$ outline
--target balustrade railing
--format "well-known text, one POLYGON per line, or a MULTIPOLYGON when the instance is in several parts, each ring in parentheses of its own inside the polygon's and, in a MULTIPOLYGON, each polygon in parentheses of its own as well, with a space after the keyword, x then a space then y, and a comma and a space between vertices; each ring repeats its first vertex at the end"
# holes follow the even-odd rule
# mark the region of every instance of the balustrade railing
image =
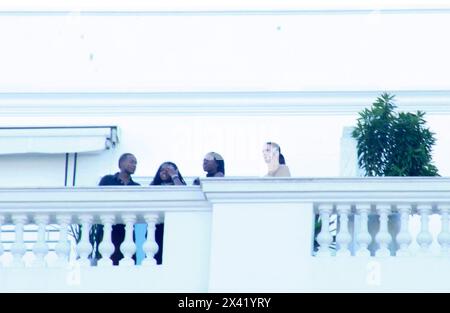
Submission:
MULTIPOLYGON (((105 267, 112 266, 111 256, 114 251, 111 235, 113 224, 125 224, 125 238, 119 249, 124 256, 118 266, 134 266, 133 254, 138 250, 133 238, 134 224, 146 223, 147 236, 142 246, 144 253, 143 267, 156 265, 155 255, 160 248, 155 239, 156 224, 163 221, 167 212, 180 211, 206 211, 221 203, 238 207, 249 203, 294 203, 310 205, 311 210, 316 216, 315 224, 320 223, 320 229, 315 235, 316 244, 310 246, 310 254, 319 257, 371 257, 449 255, 450 239, 449 223, 450 203, 450 180, 445 178, 351 179, 270 179, 227 178, 202 180, 202 187, 188 187, 184 186, 155 188, 148 187, 130 188, 40 188, 0 189, 0 265, 18 267, 64 266, 73 259, 83 266, 94 266, 105 267), (104 236, 97 248, 102 257, 98 262, 91 262, 93 246, 89 239, 89 231, 94 224, 104 225, 104 236), (75 247, 70 230, 73 224, 81 225, 81 237, 75 247), (26 238, 31 228, 34 235, 33 241, 26 238)), ((273 211, 276 212, 277 204, 273 204, 273 211)))
POLYGON ((112 242, 112 226, 116 224, 125 224, 125 237, 119 248, 125 257, 119 261, 119 266, 136 266, 133 257, 137 249, 134 237, 134 224, 146 224, 146 237, 141 247, 144 253, 144 259, 140 262, 142 266, 156 266, 155 255, 161 247, 156 243, 155 236, 156 224, 164 221, 165 212, 184 211, 204 211, 207 205, 198 187, 166 188, 123 188, 105 187, 103 188, 30 188, 4 189, 0 190, 2 198, 0 202, 0 267, 63 267, 74 261, 84 267, 91 266, 109 267, 113 265, 111 258, 115 248, 112 242), (103 237, 97 248, 101 256, 99 260, 95 260, 94 243, 89 237, 91 228, 96 224, 103 225, 103 237), (78 229, 80 233, 74 235, 74 229, 78 229))
POLYGON ((447 256, 450 242, 449 219, 450 203, 444 202, 440 203, 432 202, 427 203, 401 202, 394 203, 378 202, 341 203, 316 203, 317 221, 320 221, 321 228, 316 238, 318 246, 314 254, 319 257, 329 256, 344 257, 354 256, 365 257, 371 256, 380 257, 399 256, 403 257, 419 255, 424 256, 438 255, 447 256), (330 231, 330 220, 331 216, 336 216, 335 222, 336 232, 330 231), (430 215, 435 216, 432 229, 440 228, 440 233, 430 231, 430 215), (430 245, 434 242, 438 245, 437 249, 432 250, 430 245))

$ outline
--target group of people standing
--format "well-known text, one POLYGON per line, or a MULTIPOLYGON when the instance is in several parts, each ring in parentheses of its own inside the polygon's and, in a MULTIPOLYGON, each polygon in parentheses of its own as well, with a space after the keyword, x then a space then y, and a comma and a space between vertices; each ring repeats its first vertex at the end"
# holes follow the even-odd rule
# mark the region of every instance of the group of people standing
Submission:
MULTIPOLYGON (((115 174, 102 177, 98 186, 140 186, 140 184, 134 181, 131 176, 135 172, 137 165, 137 159, 132 153, 123 153, 119 159, 118 164, 120 171, 115 174)), ((263 156, 268 168, 267 177, 290 177, 290 172, 284 157, 281 153, 281 149, 279 145, 273 142, 266 142, 263 147, 263 156)), ((149 186, 162 185, 187 185, 183 177, 175 163, 167 161, 160 165, 149 186)), ((207 173, 206 177, 225 177, 225 162, 221 155, 215 152, 208 152, 203 159, 203 170, 207 173)), ((120 245, 123 241, 125 236, 125 225, 121 224, 115 224, 112 230, 112 241, 115 247, 115 250, 111 257, 114 265, 118 265, 123 256, 120 250, 120 245)), ((156 224, 155 239, 159 247, 159 249, 155 256, 158 265, 162 263, 162 248, 164 223, 156 224)), ((101 241, 103 236, 103 227, 97 224, 95 228, 97 233, 94 244, 98 245, 101 241)), ((195 185, 200 185, 200 179, 196 178, 193 183, 195 185)), ((97 258, 101 257, 97 254, 97 258)))

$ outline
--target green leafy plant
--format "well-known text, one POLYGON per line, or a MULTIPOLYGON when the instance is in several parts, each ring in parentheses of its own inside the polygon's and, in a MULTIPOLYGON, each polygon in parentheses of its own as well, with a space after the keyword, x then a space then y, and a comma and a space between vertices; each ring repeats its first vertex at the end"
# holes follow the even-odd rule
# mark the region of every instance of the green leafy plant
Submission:
POLYGON ((395 112, 394 96, 384 92, 373 104, 370 109, 365 109, 358 114, 357 125, 352 134, 357 141, 358 161, 361 168, 365 170, 366 176, 438 176, 438 170, 432 163, 432 148, 436 141, 432 132, 426 126, 425 113, 420 111, 416 113, 395 112))
MULTIPOLYGON (((365 109, 359 113, 356 126, 352 135, 357 141, 358 164, 364 170, 366 176, 438 176, 438 170, 432 163, 432 148, 436 141, 432 132, 426 126, 425 113, 420 111, 416 113, 395 112, 396 106, 394 102, 395 96, 384 92, 375 101, 370 109, 365 109)), ((316 214, 315 223, 315 238, 320 232, 322 223, 316 214)), ((333 239, 332 250, 335 244, 336 234, 332 232, 333 239)), ((314 251, 317 251, 319 244, 314 240, 314 251)), ((336 227, 330 222, 330 229, 335 231, 336 227)))

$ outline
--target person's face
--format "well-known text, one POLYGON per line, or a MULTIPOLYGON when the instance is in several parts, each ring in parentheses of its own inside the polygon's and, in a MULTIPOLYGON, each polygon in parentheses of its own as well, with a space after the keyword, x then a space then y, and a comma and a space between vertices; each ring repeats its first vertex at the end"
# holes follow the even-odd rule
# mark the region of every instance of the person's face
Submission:
POLYGON ((128 155, 126 159, 121 163, 121 168, 119 169, 126 171, 129 175, 134 174, 135 170, 136 170, 137 162, 136 158, 132 155, 128 155))
POLYGON ((263 151, 262 149, 264 159, 266 163, 270 163, 273 160, 276 153, 276 149, 271 145, 269 144, 265 144, 263 147, 263 151))
POLYGON ((172 175, 177 172, 176 171, 176 170, 172 165, 168 164, 163 164, 160 173, 160 178, 162 181, 166 181, 170 180, 172 175))
POLYGON ((208 154, 204 157, 203 164, 203 168, 205 172, 217 172, 217 164, 212 154, 208 154))

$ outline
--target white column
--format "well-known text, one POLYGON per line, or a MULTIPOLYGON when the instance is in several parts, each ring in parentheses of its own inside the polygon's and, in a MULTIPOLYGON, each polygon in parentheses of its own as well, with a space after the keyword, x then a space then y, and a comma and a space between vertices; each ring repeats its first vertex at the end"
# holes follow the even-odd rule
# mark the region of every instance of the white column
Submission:
POLYGON ((12 220, 15 227, 15 241, 11 248, 11 252, 13 256, 13 260, 12 267, 23 267, 24 265, 23 257, 26 252, 26 246, 23 238, 24 226, 27 221, 27 216, 24 214, 18 214, 16 215, 12 215, 12 220))
POLYGON ((441 255, 444 256, 448 256, 449 254, 450 237, 449 226, 449 219, 450 205, 448 204, 443 204, 438 206, 438 208, 441 214, 441 231, 438 236, 438 241, 441 247, 441 255))
POLYGON ((400 225, 400 231, 397 235, 396 239, 400 247, 396 254, 396 255, 401 257, 404 256, 410 256, 409 247, 412 240, 409 230, 409 218, 411 211, 411 204, 401 204, 396 207, 400 213, 401 224, 400 225))
POLYGON ((36 242, 33 247, 33 250, 35 257, 33 264, 34 267, 46 267, 45 257, 48 252, 48 245, 45 237, 46 231, 46 227, 49 222, 49 216, 44 214, 37 214, 34 218, 35 223, 38 225, 38 237, 36 242))
POLYGON ((432 242, 432 236, 430 232, 429 231, 429 216, 431 213, 432 208, 431 205, 419 205, 418 204, 417 209, 421 217, 421 231, 418 235, 417 238, 417 242, 421 248, 420 253, 424 255, 429 255, 430 253, 430 245, 432 242))
POLYGON ((348 229, 348 220, 349 220, 348 216, 351 211, 351 206, 348 204, 337 204, 337 211, 339 215, 340 229, 336 239, 338 245, 337 248, 339 249, 335 255, 339 257, 344 257, 351 256, 351 253, 348 247, 351 241, 351 236, 348 229))
POLYGON ((89 214, 80 215, 79 219, 81 223, 82 227, 81 232, 81 239, 77 246, 77 252, 80 257, 79 262, 81 267, 86 267, 90 266, 90 261, 88 258, 90 253, 92 252, 93 248, 89 240, 89 235, 93 220, 93 216, 89 214))
POLYGON ((318 207, 319 213, 321 220, 321 231, 317 237, 317 241, 319 244, 319 248, 317 254, 318 257, 324 257, 331 256, 330 245, 333 239, 330 233, 329 227, 330 215, 333 209, 333 204, 320 204, 318 207))
POLYGON ((98 266, 113 266, 113 263, 110 257, 114 252, 114 246, 112 242, 111 236, 112 232, 112 225, 115 220, 115 216, 111 214, 109 215, 101 215, 100 218, 101 221, 104 226, 103 229, 103 237, 102 241, 99 246, 99 251, 102 257, 98 262, 98 266))
POLYGON ((360 204, 356 206, 356 208, 359 217, 360 225, 359 230, 357 234, 357 242, 359 247, 357 253, 356 251, 356 256, 363 257, 370 257, 370 252, 368 248, 369 244, 371 243, 372 239, 368 230, 368 215, 371 209, 370 204, 360 204))
POLYGON ((156 223, 158 219, 158 214, 145 214, 144 217, 147 224, 147 239, 144 244, 143 247, 146 256, 142 263, 143 266, 151 266, 156 265, 156 260, 154 257, 157 252, 158 252, 159 248, 156 242, 155 237, 156 223))
POLYGON ((58 256, 58 262, 57 262, 59 266, 67 266, 70 252, 70 244, 68 240, 68 226, 72 219, 70 215, 61 214, 56 216, 56 221, 60 227, 59 240, 55 248, 55 251, 58 256))
POLYGON ((353 126, 348 126, 343 128, 342 136, 340 142, 340 177, 360 177, 364 176, 363 170, 359 168, 358 162, 357 147, 357 143, 356 139, 352 137, 352 133, 355 127, 353 126))
POLYGON ((124 258, 119 261, 119 265, 130 266, 134 266, 134 260, 131 258, 136 251, 136 247, 133 241, 133 226, 136 220, 136 216, 133 214, 123 214, 122 219, 125 224, 125 238, 123 243, 121 244, 120 249, 124 256, 124 258))
POLYGON ((375 256, 380 257, 386 257, 390 256, 390 251, 388 247, 392 240, 391 236, 388 231, 388 216, 391 211, 391 205, 387 204, 377 204, 376 208, 379 215, 380 228, 379 231, 375 237, 375 239, 379 246, 379 249, 376 251, 375 256))
POLYGON ((4 222, 5 219, 3 215, 0 215, 0 267, 2 267, 2 265, 1 258, 4 252, 4 249, 2 241, 2 226, 4 222))

